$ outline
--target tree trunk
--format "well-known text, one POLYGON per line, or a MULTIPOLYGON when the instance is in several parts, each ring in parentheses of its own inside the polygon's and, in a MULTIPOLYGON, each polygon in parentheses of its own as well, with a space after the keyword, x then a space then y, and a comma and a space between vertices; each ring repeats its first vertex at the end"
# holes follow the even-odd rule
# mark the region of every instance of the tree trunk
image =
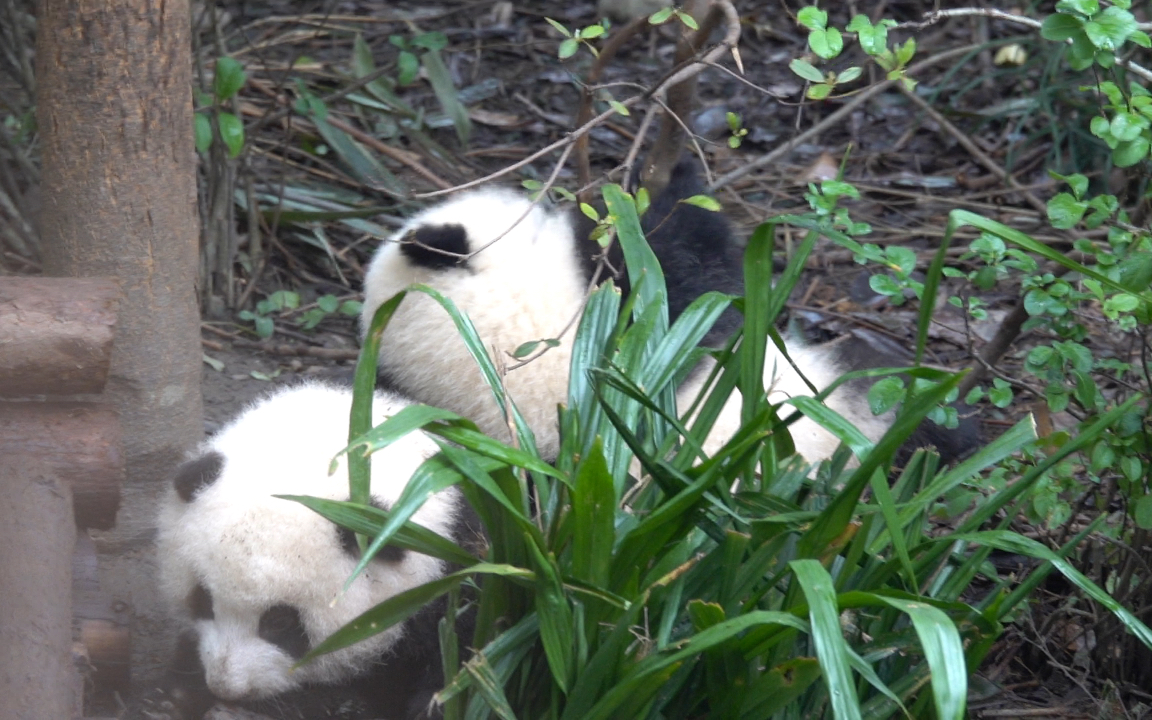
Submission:
MULTIPOLYGON (((202 405, 199 387, 201 356, 196 295, 198 226, 192 122, 190 20, 188 0, 39 0, 36 69, 38 84, 37 117, 42 136, 42 242, 45 272, 53 275, 114 277, 123 292, 106 393, 119 410, 124 442, 126 478, 116 530, 95 537, 99 550, 149 552, 157 499, 185 451, 202 436, 202 405)), ((101 554, 101 572, 134 616, 134 665, 159 662, 155 649, 168 629, 155 598, 154 581, 141 570, 152 566, 140 559, 101 554)))

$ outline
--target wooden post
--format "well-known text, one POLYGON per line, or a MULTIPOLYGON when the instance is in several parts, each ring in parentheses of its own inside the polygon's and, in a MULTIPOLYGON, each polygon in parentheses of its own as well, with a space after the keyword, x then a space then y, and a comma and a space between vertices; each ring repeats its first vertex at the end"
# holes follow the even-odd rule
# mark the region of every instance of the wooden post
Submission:
POLYGON ((115 523, 123 466, 118 416, 114 409, 101 403, 44 401, 31 396, 100 392, 107 381, 119 291, 110 280, 0 278, 0 395, 12 399, 0 399, 0 683, 0 719, 74 718, 82 702, 83 685, 73 664, 73 571, 78 527, 111 527, 115 523))

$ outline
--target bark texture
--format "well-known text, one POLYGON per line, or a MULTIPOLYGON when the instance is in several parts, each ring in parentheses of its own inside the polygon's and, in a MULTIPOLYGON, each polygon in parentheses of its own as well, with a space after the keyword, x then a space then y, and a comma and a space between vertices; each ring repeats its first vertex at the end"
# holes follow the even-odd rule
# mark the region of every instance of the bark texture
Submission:
POLYGON ((149 577, 139 576, 149 564, 127 556, 150 552, 157 497, 185 451, 202 437, 202 408, 199 387, 201 356, 196 291, 198 228, 192 124, 190 21, 188 0, 39 0, 36 69, 38 83, 37 116, 42 139, 42 245, 46 275, 115 277, 123 293, 106 394, 118 409, 123 432, 126 476, 116 531, 95 536, 103 579, 133 616, 133 667, 158 663, 169 631, 149 577))

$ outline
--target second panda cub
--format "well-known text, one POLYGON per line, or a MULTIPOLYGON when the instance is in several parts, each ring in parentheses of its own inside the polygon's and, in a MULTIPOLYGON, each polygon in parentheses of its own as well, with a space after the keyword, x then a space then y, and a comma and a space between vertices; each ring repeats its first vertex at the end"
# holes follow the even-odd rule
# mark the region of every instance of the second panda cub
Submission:
MULTIPOLYGON (((255 403, 202 446, 199 453, 179 470, 159 518, 158 551, 161 589, 190 628, 175 661, 166 717, 199 718, 217 698, 284 717, 327 716, 328 708, 310 709, 327 697, 342 706, 352 702, 363 706, 364 717, 423 718, 432 694, 443 685, 437 630, 439 615, 431 608, 363 642, 293 668, 305 653, 345 624, 384 600, 442 576, 447 570, 442 560, 395 547, 385 547, 349 587, 344 587, 360 557, 354 536, 301 504, 273 496, 291 493, 345 501, 349 495, 346 461, 330 476, 329 461, 346 445, 351 390, 313 383, 283 389, 255 403)), ((372 455, 372 502, 387 509, 397 500, 415 469, 439 449, 427 436, 414 432, 372 455)), ((461 494, 452 489, 431 496, 412 521, 467 546, 478 536, 461 494)), ((407 401, 382 392, 374 397, 373 420, 375 424, 407 405, 407 401)))
MULTIPOLYGON (((487 349, 501 359, 525 342, 557 337, 561 344, 505 376, 505 388, 534 431, 542 456, 553 459, 559 450, 556 406, 566 400, 574 327, 593 276, 599 245, 587 238, 592 226, 580 213, 560 211, 508 189, 487 189, 460 195, 415 215, 378 249, 366 273, 362 331, 383 302, 413 282, 433 286, 469 315, 487 349)), ((473 420, 486 434, 508 440, 508 426, 448 314, 423 293, 411 293, 402 303, 383 334, 378 369, 385 380, 418 401, 449 409, 473 420)), ((723 215, 679 201, 704 192, 693 161, 677 164, 667 188, 655 198, 640 223, 665 275, 671 320, 708 290, 743 295, 742 254, 723 215)), ((787 352, 817 388, 826 387, 847 371, 833 348, 789 343, 787 352)), ((874 416, 859 388, 842 386, 826 402, 874 442, 884 433, 890 420, 874 416)), ((811 393, 811 389, 770 342, 763 380, 771 402, 811 393)), ((839 444, 837 437, 803 416, 789 428, 798 453, 811 463, 829 458, 839 444)), ((705 452, 716 451, 739 427, 741 398, 734 392, 705 443, 705 452)), ((720 346, 740 324, 739 314, 729 308, 705 338, 705 345, 720 346)), ((705 363, 678 390, 678 405, 684 409, 694 400, 707 373, 705 363)), ((618 270, 623 267, 617 246, 609 264, 618 270)), ((626 288, 626 279, 620 272, 615 280, 626 288)))

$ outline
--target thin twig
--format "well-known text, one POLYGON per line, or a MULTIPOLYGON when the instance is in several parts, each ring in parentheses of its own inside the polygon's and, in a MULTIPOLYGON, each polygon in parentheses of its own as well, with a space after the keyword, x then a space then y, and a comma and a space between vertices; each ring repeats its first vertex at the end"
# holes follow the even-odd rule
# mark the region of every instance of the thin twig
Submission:
MULTIPOLYGON (((820 122, 764 155, 718 178, 711 184, 710 189, 714 191, 743 177, 762 167, 778 162, 797 147, 809 141, 848 117, 867 101, 890 88, 900 80, 896 79, 884 81, 863 90, 839 109, 820 122)), ((912 75, 939 63, 959 57, 978 49, 979 45, 969 45, 940 53, 909 68, 905 74, 912 75)))

